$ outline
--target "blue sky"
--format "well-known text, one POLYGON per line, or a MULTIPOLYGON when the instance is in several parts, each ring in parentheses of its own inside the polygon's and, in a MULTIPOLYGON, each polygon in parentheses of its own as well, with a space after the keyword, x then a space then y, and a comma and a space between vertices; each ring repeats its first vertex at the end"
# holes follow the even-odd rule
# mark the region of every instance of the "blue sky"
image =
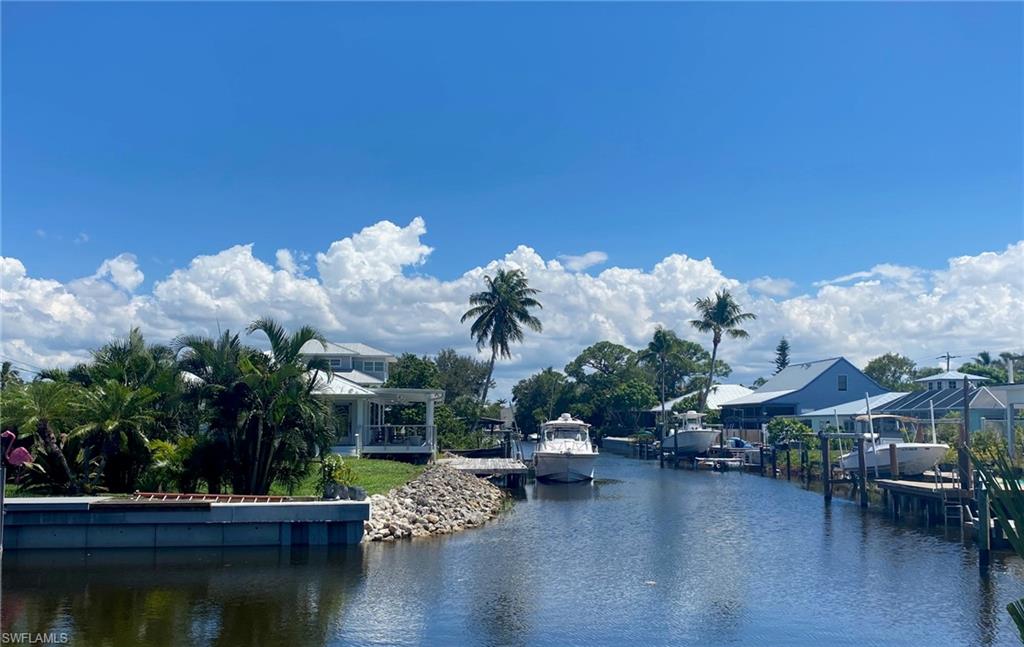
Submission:
POLYGON ((497 370, 497 395, 508 395, 514 381, 546 366, 561 367, 587 345, 606 338, 639 349, 660 325, 708 345, 689 324, 695 300, 727 287, 757 317, 748 340, 726 342, 719 354, 736 369, 729 380, 746 383, 771 372, 774 346, 787 335, 795 362, 842 355, 859 365, 884 352, 900 352, 927 366, 941 353, 1024 352, 1023 100, 1024 5, 1017 3, 694 3, 690 4, 14 3, 2 3, 2 253, 0 257, 0 356, 32 369, 81 361, 97 346, 137 324, 152 341, 240 328, 260 316, 317 326, 332 340, 362 341, 394 352, 432 353, 448 345, 472 353, 467 327, 458 320, 485 273, 501 264, 523 268, 544 299, 544 334, 531 334, 497 370), (573 265, 563 255, 591 259, 573 265))
POLYGON ((933 3, 645 4, 245 4, 241 3, 3 4, 3 254, 21 259, 33 274, 64 281, 91 273, 105 259, 126 251, 134 253, 149 285, 196 256, 250 241, 265 260, 281 247, 312 252, 384 218, 402 224, 422 215, 434 253, 418 270, 447 280, 526 243, 546 258, 601 249, 613 265, 647 268, 674 251, 712 259, 718 269, 742 281, 766 274, 793 279, 801 286, 886 262, 937 268, 950 256, 1000 249, 1022 237, 1022 5, 933 3))

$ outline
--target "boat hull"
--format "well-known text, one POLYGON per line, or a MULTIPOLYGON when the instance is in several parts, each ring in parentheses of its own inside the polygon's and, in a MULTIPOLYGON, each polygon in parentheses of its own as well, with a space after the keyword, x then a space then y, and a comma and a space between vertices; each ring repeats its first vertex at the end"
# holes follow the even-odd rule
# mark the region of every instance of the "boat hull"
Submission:
POLYGON ((597 453, 587 454, 544 452, 535 452, 534 457, 535 474, 538 480, 553 482, 566 483, 589 481, 593 479, 595 462, 597 457, 597 453))
POLYGON ((662 447, 663 451, 676 454, 681 456, 702 454, 707 452, 719 435, 719 431, 709 430, 685 430, 668 434, 662 441, 662 447), (676 437, 678 437, 678 447, 676 447, 676 437))
MULTIPOLYGON (((911 476, 919 475, 932 468, 943 460, 948 450, 948 445, 943 444, 915 443, 902 443, 896 443, 897 462, 900 475, 911 476)), ((865 463, 870 476, 874 475, 877 467, 878 476, 889 476, 891 463, 889 451, 889 444, 883 439, 877 446, 877 454, 871 446, 865 447, 865 463)), ((853 472, 859 470, 859 460, 857 452, 852 452, 841 456, 840 465, 844 470, 853 472)))

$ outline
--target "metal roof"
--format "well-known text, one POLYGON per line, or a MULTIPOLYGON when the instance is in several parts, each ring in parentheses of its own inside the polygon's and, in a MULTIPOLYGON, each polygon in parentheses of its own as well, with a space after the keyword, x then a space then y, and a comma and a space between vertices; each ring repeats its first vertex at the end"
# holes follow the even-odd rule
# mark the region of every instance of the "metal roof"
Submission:
MULTIPOLYGON (((707 407, 714 410, 719 408, 724 403, 754 392, 753 390, 738 384, 719 384, 711 387, 707 402, 707 407)), ((666 401, 665 404, 666 410, 671 409, 674 404, 688 398, 694 397, 699 395, 700 391, 694 391, 666 401)), ((647 410, 651 412, 661 412, 661 405, 659 404, 647 410)))
POLYGON ((776 391, 765 391, 763 385, 761 388, 746 395, 736 399, 724 403, 720 406, 741 406, 759 404, 790 394, 795 392, 800 389, 792 389, 776 391))
POLYGON ((330 379, 322 379, 315 392, 321 395, 337 395, 372 396, 375 392, 343 377, 339 374, 335 373, 330 379))
POLYGON ((916 379, 913 381, 920 383, 924 383, 932 381, 953 380, 962 381, 965 377, 970 381, 981 381, 989 379, 983 376, 979 376, 971 374, 967 374, 957 371, 947 371, 942 373, 928 376, 916 379))
MULTIPOLYGON (((905 414, 913 412, 927 413, 930 409, 929 400, 936 411, 960 410, 963 406, 964 396, 963 387, 952 389, 930 390, 912 392, 883 406, 872 413, 884 413, 905 414)), ((968 394, 969 406, 974 409, 1000 409, 1006 407, 987 387, 979 387, 970 389, 968 394)))
MULTIPOLYGON (((796 417, 819 417, 850 416, 866 414, 865 399, 861 398, 849 402, 800 414, 796 417)), ((881 407, 907 395, 907 392, 891 392, 869 397, 869 401, 873 415, 880 406, 881 407)))
POLYGON ((394 359, 394 355, 385 351, 370 346, 359 342, 326 342, 326 349, 317 341, 313 340, 304 344, 300 352, 305 355, 345 355, 358 356, 385 357, 390 361, 394 359))
POLYGON ((843 360, 842 356, 810 362, 791 364, 768 380, 757 390, 747 395, 722 403, 727 406, 760 404, 792 393, 802 389, 838 362, 843 360))

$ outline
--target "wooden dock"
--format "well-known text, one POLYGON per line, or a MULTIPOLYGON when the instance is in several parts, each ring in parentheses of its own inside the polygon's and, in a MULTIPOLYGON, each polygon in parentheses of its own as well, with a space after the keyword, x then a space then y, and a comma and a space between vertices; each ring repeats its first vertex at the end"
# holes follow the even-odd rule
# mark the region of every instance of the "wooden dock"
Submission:
POLYGON ((931 481, 915 481, 895 479, 879 479, 874 482, 879 488, 886 492, 901 495, 934 499, 940 500, 944 499, 963 500, 969 500, 969 493, 952 482, 943 481, 938 483, 931 481))
POLYGON ((485 477, 516 475, 526 475, 529 469, 525 463, 518 459, 504 458, 473 458, 460 457, 439 459, 435 462, 441 465, 445 465, 461 472, 470 473, 476 476, 485 477))

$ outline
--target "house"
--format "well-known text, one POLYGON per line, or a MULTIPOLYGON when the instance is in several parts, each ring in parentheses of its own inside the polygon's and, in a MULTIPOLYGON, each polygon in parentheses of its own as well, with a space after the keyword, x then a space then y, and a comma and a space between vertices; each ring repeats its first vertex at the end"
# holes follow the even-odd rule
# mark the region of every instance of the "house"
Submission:
POLYGON ((934 391, 954 389, 962 388, 965 377, 971 385, 978 386, 980 383, 988 380, 988 378, 975 375, 967 374, 957 371, 946 371, 946 372, 934 375, 923 377, 915 380, 916 383, 925 384, 928 391, 934 391))
MULTIPOLYGON (((952 413, 962 415, 964 400, 963 374, 961 374, 958 388, 949 387, 951 381, 934 376, 925 379, 938 378, 936 388, 912 392, 872 410, 873 414, 890 414, 914 418, 925 421, 929 420, 933 410, 936 420, 941 419, 952 413)), ((971 376, 967 376, 969 383, 967 393, 970 417, 969 430, 973 432, 981 430, 985 420, 1004 421, 1006 414, 1005 392, 1001 393, 988 387, 978 385, 978 381, 986 378, 971 380, 971 376)))
POLYGON ((755 391, 721 405, 721 420, 727 429, 745 429, 758 430, 774 416, 799 416, 805 413, 853 401, 857 397, 881 395, 887 391, 842 356, 827 359, 790 365, 771 378, 755 391))
MULTIPOLYGON (((844 432, 856 432, 856 418, 866 414, 868 405, 862 395, 860 398, 836 405, 804 413, 799 416, 798 420, 816 432, 821 431, 827 427, 837 427, 844 432)), ((873 396, 868 399, 872 414, 878 413, 881 407, 908 394, 907 392, 889 392, 873 396)))
POLYGON ((437 438, 434 423, 434 407, 443 400, 444 390, 433 389, 387 388, 389 366, 397 361, 393 354, 360 343, 328 342, 326 347, 312 340, 303 346, 300 353, 306 358, 322 358, 327 360, 333 372, 332 376, 320 384, 317 390, 318 395, 330 401, 334 412, 336 432, 332 451, 343 454, 425 461, 437 453, 437 438), (423 407, 423 424, 405 424, 401 422, 400 407, 423 407))

